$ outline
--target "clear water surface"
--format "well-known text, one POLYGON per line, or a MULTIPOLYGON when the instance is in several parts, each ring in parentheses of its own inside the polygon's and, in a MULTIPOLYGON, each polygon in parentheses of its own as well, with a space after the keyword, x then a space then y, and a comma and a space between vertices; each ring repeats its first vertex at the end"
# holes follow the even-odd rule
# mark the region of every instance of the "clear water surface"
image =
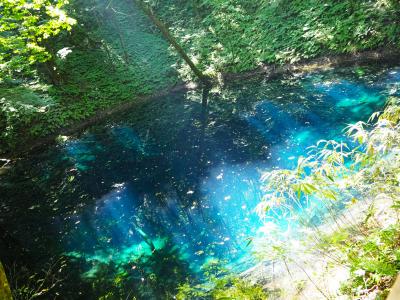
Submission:
MULTIPOLYGON (((69 261, 62 290, 63 299, 96 299, 107 294, 110 286, 128 291, 139 299, 159 299, 168 292, 172 294, 179 283, 201 279, 204 268, 211 261, 221 260, 238 272, 252 265, 251 246, 247 246, 248 237, 256 236, 262 223, 253 210, 262 197, 260 174, 272 168, 293 167, 298 156, 306 153, 306 148, 322 138, 329 139, 341 137, 343 128, 350 123, 367 119, 375 111, 382 109, 388 95, 399 94, 400 68, 390 66, 343 67, 337 70, 293 76, 284 76, 266 81, 260 78, 230 85, 209 94, 207 106, 202 105, 202 91, 182 91, 141 103, 129 111, 95 126, 48 149, 19 160, 12 169, 0 177, 0 227, 3 238, 1 249, 2 260, 10 265, 16 261, 33 272, 62 255, 69 261)), ((279 226, 286 226, 284 218, 279 226)))

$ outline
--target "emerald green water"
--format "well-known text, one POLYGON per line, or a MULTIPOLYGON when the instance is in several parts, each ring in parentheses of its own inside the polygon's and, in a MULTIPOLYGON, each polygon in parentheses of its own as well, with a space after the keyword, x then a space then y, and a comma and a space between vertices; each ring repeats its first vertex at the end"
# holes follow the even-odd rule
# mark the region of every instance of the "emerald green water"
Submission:
MULTIPOLYGON (((43 299, 49 299, 59 293, 62 299, 97 299, 108 294, 109 299, 125 299, 134 296, 138 299, 162 299, 174 296, 178 285, 187 282, 200 282, 203 278, 205 266, 217 261, 237 273, 253 265, 252 244, 248 245, 248 237, 263 237, 262 222, 253 210, 262 197, 260 177, 262 172, 275 168, 289 168, 294 166, 298 156, 307 154, 306 148, 321 139, 342 138, 342 130, 347 124, 361 120, 366 121, 373 112, 381 109, 389 95, 399 95, 400 68, 388 66, 347 68, 295 76, 284 76, 267 81, 260 78, 230 85, 209 93, 206 106, 202 105, 202 91, 181 91, 143 103, 124 113, 95 126, 76 136, 69 137, 44 150, 17 161, 11 170, 0 176, 0 226, 2 239, 0 257, 8 266, 15 264, 20 270, 25 265, 29 274, 39 270, 48 263, 62 257, 67 262, 58 276, 64 280, 43 299)), ((284 228, 289 224, 283 216, 273 217, 277 226, 284 228)))

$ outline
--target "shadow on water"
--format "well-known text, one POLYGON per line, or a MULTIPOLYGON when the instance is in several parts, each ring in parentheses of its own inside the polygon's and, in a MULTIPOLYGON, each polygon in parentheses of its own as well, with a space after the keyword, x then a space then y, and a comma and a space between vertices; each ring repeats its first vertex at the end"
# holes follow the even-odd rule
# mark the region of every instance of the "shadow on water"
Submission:
MULTIPOLYGON (((178 285, 188 281, 192 282, 203 278, 203 267, 211 260, 226 260, 229 268, 238 272, 252 265, 251 248, 246 246, 248 237, 260 235, 261 222, 254 212, 254 208, 263 196, 259 180, 261 172, 273 168, 294 166, 297 156, 306 154, 306 147, 320 139, 337 137, 346 124, 358 120, 366 120, 372 112, 381 108, 387 96, 399 92, 399 69, 375 68, 364 69, 361 76, 355 68, 292 77, 284 76, 268 83, 258 79, 230 86, 221 90, 183 91, 145 103, 103 124, 95 126, 80 136, 65 138, 56 146, 43 153, 18 161, 9 172, 1 177, 0 230, 2 238, 1 259, 9 266, 20 260, 32 274, 53 257, 63 256, 68 262, 62 271, 63 281, 54 291, 62 294, 65 299, 96 299, 101 296, 119 299, 134 296, 140 299, 156 299, 172 297, 178 285)), ((287 221, 281 216, 279 226, 287 226, 287 221)))

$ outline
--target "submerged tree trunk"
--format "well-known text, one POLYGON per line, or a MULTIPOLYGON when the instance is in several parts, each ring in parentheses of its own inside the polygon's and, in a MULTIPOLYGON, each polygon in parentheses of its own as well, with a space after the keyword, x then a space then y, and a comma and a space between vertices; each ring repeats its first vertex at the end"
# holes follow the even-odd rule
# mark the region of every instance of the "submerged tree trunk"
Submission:
POLYGON ((186 53, 184 49, 180 46, 176 40, 170 33, 166 25, 158 18, 147 4, 142 0, 134 0, 143 11, 150 19, 156 26, 161 32, 163 35, 175 49, 179 54, 185 61, 189 66, 193 72, 201 81, 204 85, 208 86, 210 83, 210 79, 201 72, 196 66, 186 53))

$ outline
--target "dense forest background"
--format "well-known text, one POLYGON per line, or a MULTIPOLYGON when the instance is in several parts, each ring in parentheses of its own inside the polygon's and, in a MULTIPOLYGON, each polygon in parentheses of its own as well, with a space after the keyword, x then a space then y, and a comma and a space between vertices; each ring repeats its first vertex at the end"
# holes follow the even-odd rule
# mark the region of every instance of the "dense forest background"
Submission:
MULTIPOLYGON (((41 8, 30 8, 35 18, 19 38, 17 50, 13 44, 2 43, 0 103, 1 152, 18 149, 39 138, 92 116, 98 112, 121 103, 171 87, 179 83, 194 78, 188 68, 134 1, 72 0, 68 1, 43 1, 41 8), (47 21, 49 33, 42 34, 43 42, 36 54, 32 56, 32 39, 39 34, 29 31, 37 24, 47 21), (64 14, 60 15, 43 11, 43 7, 57 3, 64 14), (21 68, 28 55, 31 59, 21 68)), ((397 48, 400 43, 400 3, 395 0, 346 0, 330 2, 319 0, 303 1, 299 0, 261 1, 170 0, 166 1, 152 1, 148 3, 187 52, 189 56, 206 75, 216 78, 222 73, 250 71, 263 64, 276 64, 289 63, 329 54, 351 53, 378 48, 397 48)), ((5 26, 10 19, 4 18, 0 33, 5 39, 25 27, 28 21, 20 16, 12 21, 13 27, 5 26)), ((22 7, 29 2, 20 0, 16 2, 3 0, 0 6, 4 12, 9 4, 22 7)), ((8 11, 11 18, 17 11, 8 11)))

